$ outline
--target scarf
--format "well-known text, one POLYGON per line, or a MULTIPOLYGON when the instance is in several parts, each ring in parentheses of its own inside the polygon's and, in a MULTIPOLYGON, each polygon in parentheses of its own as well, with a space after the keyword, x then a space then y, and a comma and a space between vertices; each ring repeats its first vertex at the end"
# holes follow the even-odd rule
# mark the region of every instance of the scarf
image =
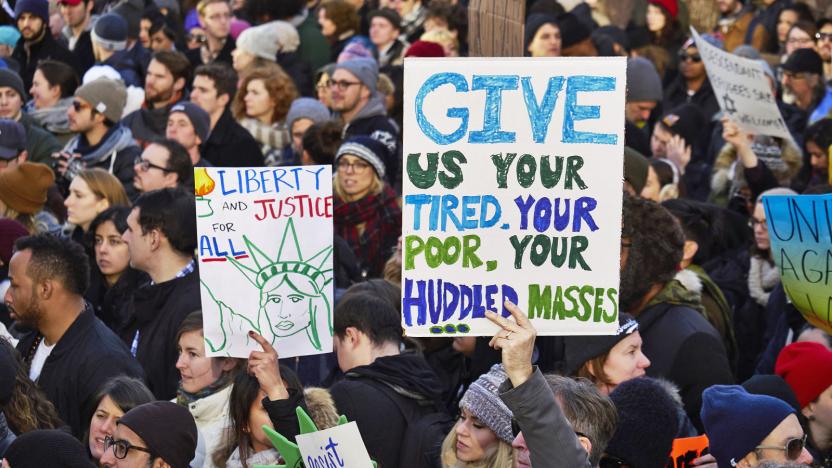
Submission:
POLYGON ((368 195, 358 201, 346 202, 336 198, 334 212, 334 222, 338 235, 345 239, 358 258, 363 272, 367 277, 377 277, 382 273, 384 264, 392 253, 392 249, 401 234, 402 215, 395 192, 386 184, 379 195, 368 195), (364 224, 363 232, 359 232, 358 226, 364 224))
MULTIPOLYGON (((281 458, 276 449, 272 448, 270 449, 256 453, 255 453, 247 458, 245 467, 251 468, 255 466, 255 465, 260 466, 275 465, 281 462, 281 458)), ((240 458, 239 447, 237 447, 226 462, 226 468, 243 468, 243 464, 240 458)))
POLYGON ((24 111, 27 114, 40 126, 51 133, 58 134, 67 134, 72 133, 69 127, 67 112, 68 108, 72 105, 73 97, 61 98, 55 105, 42 109, 36 109, 34 105, 34 101, 30 100, 25 106, 24 111))
POLYGON ((98 144, 90 146, 82 134, 73 138, 68 142, 63 151, 70 153, 80 153, 82 160, 87 168, 98 165, 102 163, 112 156, 109 172, 112 173, 112 169, 117 153, 127 147, 136 145, 132 133, 130 129, 117 124, 109 130, 98 144))
POLYGON ((256 141, 261 144, 261 149, 265 159, 265 166, 276 166, 281 164, 281 160, 280 155, 282 148, 290 142, 288 130, 283 122, 278 122, 272 125, 267 125, 256 119, 246 117, 240 120, 239 124, 249 132, 256 141))
POLYGON ((226 372, 211 384, 194 393, 187 392, 182 388, 181 381, 177 390, 176 403, 182 406, 188 406, 189 404, 206 397, 210 396, 224 388, 231 383, 231 372, 226 372))
POLYGON ((760 305, 764 307, 767 305, 770 293, 780 280, 779 272, 776 266, 765 259, 757 256, 752 256, 750 260, 750 266, 748 278, 749 295, 760 305))

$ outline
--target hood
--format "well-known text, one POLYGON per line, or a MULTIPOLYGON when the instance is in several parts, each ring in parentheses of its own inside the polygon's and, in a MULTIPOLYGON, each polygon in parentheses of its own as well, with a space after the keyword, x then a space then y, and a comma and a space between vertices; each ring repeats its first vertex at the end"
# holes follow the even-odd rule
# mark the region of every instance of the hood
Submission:
POLYGON ((306 387, 303 392, 308 414, 312 419, 319 430, 327 429, 338 425, 339 415, 335 404, 329 391, 325 388, 311 387, 306 387))
POLYGON ((109 129, 100 143, 93 146, 88 145, 83 135, 79 135, 71 139, 63 150, 70 153, 80 153, 83 161, 88 166, 94 165, 103 161, 112 155, 130 146, 136 146, 131 130, 118 124, 109 129))
POLYGON ((352 378, 369 378, 388 385, 398 393, 409 398, 416 399, 439 401, 441 394, 442 385, 435 374, 426 361, 421 355, 414 353, 403 353, 398 355, 382 357, 375 360, 372 364, 351 369, 346 375, 352 378))
POLYGON ((365 118, 380 116, 386 116, 386 108, 384 103, 384 99, 380 93, 376 92, 370 97, 367 103, 355 116, 351 122, 355 122, 365 118))

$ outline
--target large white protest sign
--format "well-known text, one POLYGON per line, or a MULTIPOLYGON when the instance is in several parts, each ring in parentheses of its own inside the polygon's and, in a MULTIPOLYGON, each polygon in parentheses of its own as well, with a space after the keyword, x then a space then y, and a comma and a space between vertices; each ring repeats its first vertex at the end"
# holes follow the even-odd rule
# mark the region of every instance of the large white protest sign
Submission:
POLYGON ((691 32, 696 42, 696 46, 702 59, 715 96, 722 111, 747 133, 773 136, 792 140, 791 135, 780 113, 768 79, 765 74, 762 63, 723 51, 705 41, 692 27, 691 32))
POLYGON ((490 335, 497 329, 483 316, 487 309, 509 315, 503 304, 508 299, 526 311, 540 334, 613 334, 617 328, 623 163, 623 139, 626 62, 623 58, 527 59, 407 59, 405 65, 402 322, 409 336, 490 335))
POLYGON ((302 456, 302 460, 306 468, 326 468, 333 467, 356 468, 372 468, 372 463, 355 421, 332 427, 332 428, 310 433, 296 435, 296 441, 302 456))
POLYGON ((247 335, 250 330, 258 332, 277 349, 281 357, 288 357, 328 352, 332 351, 332 274, 333 226, 332 173, 330 165, 274 168, 195 168, 195 190, 197 207, 198 253, 206 351, 209 356, 248 357, 251 350, 259 350, 260 346, 247 335))

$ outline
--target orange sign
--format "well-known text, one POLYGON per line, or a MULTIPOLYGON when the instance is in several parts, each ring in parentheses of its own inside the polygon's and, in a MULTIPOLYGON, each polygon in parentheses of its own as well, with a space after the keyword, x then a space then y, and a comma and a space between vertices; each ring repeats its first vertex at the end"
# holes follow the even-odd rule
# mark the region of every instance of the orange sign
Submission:
POLYGON ((690 468, 694 466, 692 461, 708 453, 709 441, 706 435, 702 435, 697 437, 682 438, 678 438, 674 440, 671 452, 671 457, 668 461, 667 468, 690 468))

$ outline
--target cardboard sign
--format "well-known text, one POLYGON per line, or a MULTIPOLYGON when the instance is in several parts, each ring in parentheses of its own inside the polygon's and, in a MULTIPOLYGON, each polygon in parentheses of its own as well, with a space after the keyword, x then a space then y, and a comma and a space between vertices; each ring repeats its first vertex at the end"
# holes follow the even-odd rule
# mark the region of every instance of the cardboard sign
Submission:
POLYGON ((697 437, 677 438, 673 442, 670 459, 667 464, 666 468, 694 468, 693 461, 709 452, 709 441, 706 435, 702 435, 697 437))
POLYGON ((772 255, 780 273, 780 278, 785 291, 792 303, 810 324, 832 334, 832 195, 768 195, 763 197, 772 255))
POLYGON ((333 229, 332 171, 330 166, 306 166, 271 168, 195 168, 195 190, 197 207, 198 251, 205 342, 208 356, 248 357, 250 351, 262 349, 247 333, 253 329, 271 342, 282 358, 332 351, 332 269, 333 229))
POLYGON ((355 422, 350 422, 332 428, 305 434, 299 434, 296 439, 302 458, 305 468, 326 468, 333 467, 356 468, 372 468, 373 465, 355 422))
POLYGON ((402 323, 409 336, 492 335, 496 329, 484 316, 486 309, 510 315, 503 305, 506 299, 516 303, 528 314, 540 335, 613 334, 617 328, 622 191, 626 60, 622 58, 592 58, 518 59, 409 59, 405 61, 404 126, 402 323))
POLYGON ((757 135, 767 135, 792 140, 792 137, 778 109, 775 97, 772 93, 769 80, 766 76, 762 64, 757 61, 738 56, 719 49, 703 40, 692 27, 691 33, 703 62, 715 96, 722 111, 736 123, 743 131, 757 135))

